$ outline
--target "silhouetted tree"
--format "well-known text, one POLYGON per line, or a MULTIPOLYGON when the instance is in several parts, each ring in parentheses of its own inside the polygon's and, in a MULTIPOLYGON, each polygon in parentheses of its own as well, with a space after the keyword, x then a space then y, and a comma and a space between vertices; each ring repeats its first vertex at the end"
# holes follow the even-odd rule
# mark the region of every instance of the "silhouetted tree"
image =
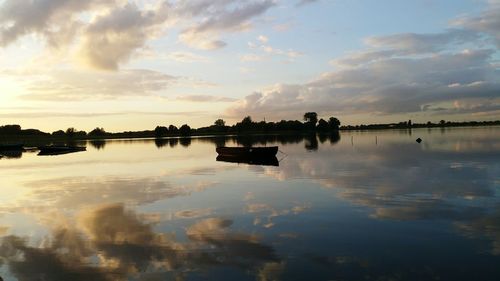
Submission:
POLYGON ((328 130, 329 126, 328 122, 323 119, 320 119, 317 126, 317 130, 319 131, 323 131, 323 132, 328 130))
POLYGON ((104 136, 106 135, 106 131, 102 128, 96 127, 98 128, 93 129, 92 131, 88 133, 89 136, 94 137, 99 137, 104 136))
POLYGON ((242 131, 246 131, 255 130, 254 125, 255 124, 252 120, 250 116, 246 116, 242 121, 236 124, 236 127, 237 131, 241 132, 242 131))
POLYGON ((307 123, 310 128, 314 128, 315 127, 317 122, 318 122, 318 117, 316 112, 308 112, 304 114, 303 118, 306 123, 307 123))
POLYGON ((0 133, 3 134, 8 135, 12 135, 19 134, 21 131, 21 126, 19 125, 5 125, 0 127, 0 133))
POLYGON ((444 126, 446 123, 446 121, 444 120, 440 120, 439 124, 442 126, 444 126))
POLYGON ((248 125, 253 123, 251 116, 247 116, 243 118, 241 122, 243 124, 248 125))
POLYGON ((224 127, 225 125, 225 121, 222 119, 217 119, 214 123, 215 126, 220 127, 224 127))
POLYGON ((173 135, 177 134, 179 130, 178 129, 177 127, 173 125, 169 125, 168 130, 171 135, 173 135))
POLYGON ((71 138, 75 136, 76 129, 72 127, 71 127, 67 129, 65 133, 66 135, 67 136, 71 138))
POLYGON ((159 138, 167 136, 167 135, 169 131, 167 127, 163 126, 157 126, 154 131, 155 135, 155 137, 159 138))
POLYGON ((57 130, 59 131, 54 131, 52 134, 52 136, 57 137, 65 137, 66 134, 65 133, 63 130, 57 130))
POLYGON ((340 127, 341 123, 338 119, 334 117, 330 117, 328 123, 331 130, 338 131, 340 127))
POLYGON ((189 125, 185 124, 183 125, 179 128, 179 131, 180 135, 185 136, 187 136, 191 134, 191 129, 189 125))

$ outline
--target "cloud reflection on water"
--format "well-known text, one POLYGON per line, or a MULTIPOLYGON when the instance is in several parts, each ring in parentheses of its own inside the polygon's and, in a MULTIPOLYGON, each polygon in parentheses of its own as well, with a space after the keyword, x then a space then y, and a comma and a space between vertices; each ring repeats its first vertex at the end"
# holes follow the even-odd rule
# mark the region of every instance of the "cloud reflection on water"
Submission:
POLYGON ((153 224, 144 223, 136 213, 120 204, 112 204, 89 209, 78 215, 74 224, 62 224, 53 226, 51 233, 41 247, 32 245, 28 239, 17 236, 8 236, 3 238, 0 247, 0 256, 7 264, 12 275, 19 280, 35 280, 42 278, 49 280, 127 280, 131 277, 138 280, 159 273, 171 275, 177 280, 184 280, 183 276, 190 272, 202 272, 216 266, 222 267, 231 266, 252 271, 262 276, 267 271, 274 272, 279 265, 277 256, 272 246, 261 243, 258 236, 237 232, 231 229, 233 220, 215 217, 201 220, 185 229, 186 241, 177 240, 173 234, 155 232, 153 224))

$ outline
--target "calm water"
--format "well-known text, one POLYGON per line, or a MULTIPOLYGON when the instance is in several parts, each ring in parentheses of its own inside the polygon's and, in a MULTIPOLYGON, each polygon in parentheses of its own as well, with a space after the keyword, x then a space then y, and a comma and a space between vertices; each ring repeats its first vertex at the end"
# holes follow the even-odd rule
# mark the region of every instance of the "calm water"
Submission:
POLYGON ((37 156, 35 152, 0 159, 0 275, 6 280, 354 280, 500 280, 500 127, 482 128, 344 133, 339 137, 263 139, 203 139, 159 141, 149 140, 121 140, 87 143, 88 151, 58 156, 37 156), (228 146, 248 144, 280 146, 279 167, 216 162, 215 147, 224 143, 228 146), (420 145, 414 141, 417 137, 424 139, 420 145))

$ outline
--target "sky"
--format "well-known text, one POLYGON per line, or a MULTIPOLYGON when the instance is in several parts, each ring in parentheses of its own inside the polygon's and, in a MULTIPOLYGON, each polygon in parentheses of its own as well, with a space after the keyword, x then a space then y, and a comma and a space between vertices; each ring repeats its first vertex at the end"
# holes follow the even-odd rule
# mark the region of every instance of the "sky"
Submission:
POLYGON ((0 0, 0 125, 19 124, 24 128, 37 128, 48 132, 71 127, 87 131, 100 126, 109 131, 141 130, 152 129, 158 125, 177 125, 188 124, 192 127, 210 126, 219 117, 231 125, 249 115, 257 121, 301 120, 304 112, 315 111, 321 118, 338 117, 343 124, 389 123, 410 120, 417 122, 437 122, 442 119, 455 121, 500 119, 500 0, 140 0, 0 0))

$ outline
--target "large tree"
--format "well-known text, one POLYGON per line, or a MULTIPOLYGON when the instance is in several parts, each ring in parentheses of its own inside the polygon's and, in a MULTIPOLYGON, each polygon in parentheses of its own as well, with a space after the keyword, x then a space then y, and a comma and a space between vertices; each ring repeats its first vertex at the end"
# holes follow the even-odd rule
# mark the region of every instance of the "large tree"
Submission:
POLYGON ((191 129, 189 125, 185 124, 183 125, 179 128, 179 131, 180 135, 185 136, 187 136, 191 134, 191 129))
POLYGON ((306 128, 310 130, 314 130, 318 121, 318 116, 316 112, 308 112, 304 114, 303 118, 305 122, 306 128))
POLYGON ((330 117, 328 123, 331 130, 339 130, 339 128, 341 124, 341 123, 338 119, 334 117, 330 117))

